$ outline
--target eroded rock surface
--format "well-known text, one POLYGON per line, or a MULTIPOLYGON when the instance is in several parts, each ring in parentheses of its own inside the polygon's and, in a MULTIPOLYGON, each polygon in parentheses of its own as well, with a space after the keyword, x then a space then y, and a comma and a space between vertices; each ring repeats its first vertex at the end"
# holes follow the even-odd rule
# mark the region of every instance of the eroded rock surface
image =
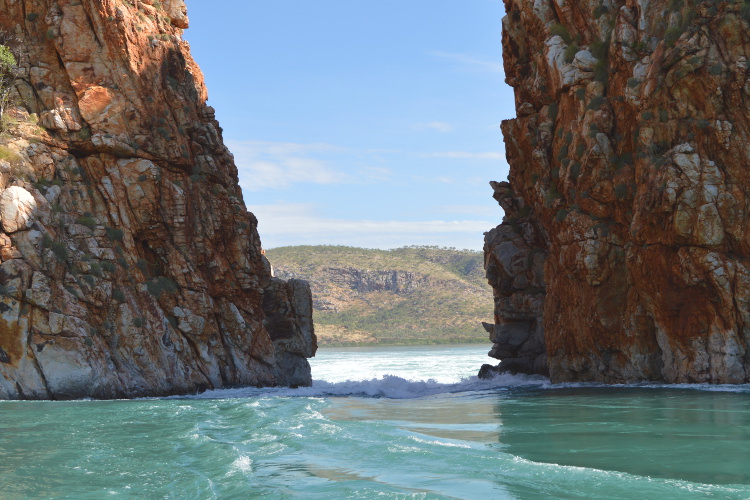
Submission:
POLYGON ((483 324, 493 344, 489 356, 502 360, 498 367, 484 366, 481 373, 482 377, 497 372, 536 374, 548 375, 543 323, 543 309, 545 298, 544 264, 547 258, 545 234, 531 215, 530 207, 524 205, 523 200, 514 196, 509 184, 492 182, 494 197, 507 213, 516 215, 506 217, 506 222, 485 235, 485 265, 488 281, 493 286, 495 318, 495 324, 483 324))
MULTIPOLYGON (((507 0, 503 45, 507 82, 514 87, 518 117, 503 123, 511 184, 502 188, 514 203, 502 203, 507 215, 502 225, 486 235, 487 274, 496 291, 496 322, 500 325, 541 318, 548 368, 552 380, 622 382, 641 381, 738 383, 750 381, 750 186, 750 75, 746 66, 750 51, 750 6, 747 2, 593 1, 507 0), (547 255, 543 271, 544 293, 520 293, 519 277, 530 279, 519 255, 547 255), (532 297, 543 297, 543 302, 529 314, 532 297)), ((507 349, 521 337, 519 327, 494 326, 496 356, 517 355, 507 349)))
POLYGON ((0 0, 0 28, 11 34, 12 47, 19 56, 18 103, 9 132, 0 141, 5 153, 0 161, 0 285, 0 398, 126 397, 173 394, 238 385, 309 385, 310 372, 306 357, 313 356, 317 345, 312 327, 309 286, 272 279, 270 266, 262 255, 255 217, 245 208, 232 156, 222 143, 221 130, 207 101, 203 78, 180 34, 189 25, 183 1, 65 0, 0 0))

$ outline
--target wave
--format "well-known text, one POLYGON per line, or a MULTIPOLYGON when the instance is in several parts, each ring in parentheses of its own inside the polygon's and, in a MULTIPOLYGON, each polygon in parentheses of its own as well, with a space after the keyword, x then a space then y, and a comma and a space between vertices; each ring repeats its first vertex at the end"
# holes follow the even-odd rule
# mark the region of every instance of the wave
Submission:
POLYGON ((539 376, 501 374, 489 379, 480 379, 475 376, 465 378, 455 383, 442 383, 433 379, 423 380, 410 380, 394 375, 388 375, 367 380, 350 380, 339 382, 330 382, 322 380, 314 380, 311 387, 291 388, 260 388, 250 387, 209 390, 199 394, 180 397, 185 398, 214 399, 258 397, 358 397, 401 399, 412 399, 443 394, 489 392, 519 388, 547 390, 562 389, 651 389, 690 390, 712 392, 750 393, 750 384, 731 385, 642 383, 632 384, 564 383, 553 384, 546 378, 539 376))
POLYGON ((292 388, 240 388, 211 390, 189 397, 209 399, 226 398, 237 398, 267 396, 290 397, 364 397, 398 399, 413 399, 432 395, 501 390, 517 387, 532 387, 541 388, 549 386, 549 380, 539 376, 502 374, 490 379, 480 379, 475 376, 465 378, 456 383, 443 383, 433 380, 410 380, 394 375, 388 375, 368 380, 349 380, 341 382, 329 382, 315 379, 311 387, 292 388))
POLYGON ((618 491, 618 486, 622 485, 629 489, 633 489, 633 482, 651 484, 658 488, 662 496, 664 495, 663 486, 676 488, 684 492, 697 493, 710 497, 715 496, 720 493, 727 495, 736 493, 745 494, 748 490, 746 484, 715 484, 698 482, 674 478, 662 477, 655 477, 634 473, 591 467, 571 465, 537 461, 513 455, 510 462, 553 474, 561 480, 567 477, 579 475, 581 481, 602 483, 613 480, 610 484, 610 498, 632 498, 626 491, 618 491))

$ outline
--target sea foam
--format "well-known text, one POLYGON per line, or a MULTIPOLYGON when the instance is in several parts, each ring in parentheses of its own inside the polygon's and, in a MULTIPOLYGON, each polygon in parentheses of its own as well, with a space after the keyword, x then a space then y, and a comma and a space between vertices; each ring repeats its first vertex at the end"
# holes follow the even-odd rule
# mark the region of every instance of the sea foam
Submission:
POLYGON ((210 390, 200 394, 182 397, 206 399, 261 397, 359 397, 401 399, 411 399, 446 394, 493 392, 519 388, 546 390, 567 389, 623 388, 687 390, 717 392, 750 393, 750 384, 733 385, 640 383, 627 385, 623 384, 611 385, 592 383, 569 383, 553 384, 546 378, 537 376, 502 374, 489 379, 480 379, 475 376, 465 378, 455 383, 442 383, 433 379, 423 380, 410 380, 394 375, 388 375, 367 380, 349 380, 338 382, 314 380, 312 387, 290 388, 257 388, 253 387, 210 390))
POLYGON ((365 397, 399 399, 411 399, 442 394, 504 390, 515 387, 533 387, 542 388, 550 386, 549 380, 543 377, 535 376, 502 374, 490 379, 480 379, 475 376, 465 378, 456 383, 441 383, 433 379, 423 380, 410 380, 394 375, 388 375, 367 380, 350 380, 339 382, 331 382, 314 379, 312 387, 290 388, 241 388, 210 390, 191 397, 212 399, 221 398, 233 398, 266 396, 287 397, 365 397))

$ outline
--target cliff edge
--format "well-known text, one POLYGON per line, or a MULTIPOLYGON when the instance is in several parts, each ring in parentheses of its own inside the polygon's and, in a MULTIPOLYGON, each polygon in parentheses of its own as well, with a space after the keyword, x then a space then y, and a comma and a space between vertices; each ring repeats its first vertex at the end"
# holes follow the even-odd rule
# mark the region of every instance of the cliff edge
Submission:
POLYGON ((491 325, 492 354, 503 361, 490 371, 501 370, 549 374, 553 381, 742 383, 750 381, 750 117, 750 3, 745 1, 536 1, 506 0, 503 41, 506 81, 514 88, 517 117, 502 124, 510 170, 509 183, 493 183, 494 194, 506 212, 503 224, 485 235, 486 275, 495 290, 495 325, 491 325))
POLYGON ((261 249, 255 218, 244 206, 233 158, 223 144, 221 130, 209 106, 201 74, 180 34, 189 24, 183 0, 0 0, 0 26, 19 62, 14 105, 9 109, 0 147, 0 398, 107 398, 165 395, 238 385, 305 385, 311 382, 307 358, 315 354, 311 294, 306 282, 275 279, 261 249))

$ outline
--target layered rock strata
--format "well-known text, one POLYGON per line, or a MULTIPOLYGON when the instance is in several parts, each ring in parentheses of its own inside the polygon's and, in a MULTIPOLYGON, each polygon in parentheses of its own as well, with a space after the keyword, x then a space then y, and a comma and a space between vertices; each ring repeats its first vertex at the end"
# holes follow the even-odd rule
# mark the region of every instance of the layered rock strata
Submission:
POLYGON ((0 286, 0 398, 107 398, 162 395, 239 385, 303 385, 311 383, 307 358, 316 352, 309 287, 298 281, 288 283, 274 279, 261 250, 255 217, 245 208, 233 159, 222 141, 221 130, 209 106, 201 74, 180 34, 189 22, 183 1, 119 0, 0 0, 0 28, 6 32, 19 59, 16 108, 10 112, 9 132, 0 138, 0 286))
POLYGON ((502 361, 497 367, 484 366, 480 375, 484 377, 498 371, 531 374, 548 374, 543 322, 543 309, 545 298, 544 266, 547 259, 545 234, 531 215, 530 209, 521 198, 516 198, 508 182, 492 183, 495 198, 507 214, 505 222, 485 235, 485 267, 487 278, 493 289, 495 317, 495 324, 483 323, 494 346, 488 355, 502 361))
POLYGON ((509 184, 499 188, 514 203, 501 203, 507 212, 503 225, 486 235, 487 274, 496 291, 495 355, 537 359, 544 352, 526 354, 508 349, 520 337, 537 338, 539 325, 530 320, 528 329, 502 326, 541 317, 548 370, 553 381, 598 381, 615 383, 646 380, 670 382, 742 383, 750 381, 750 140, 750 3, 742 1, 535 1, 507 0, 503 40, 506 78, 515 91, 517 118, 502 123, 510 167, 509 184), (544 293, 526 293, 520 289, 534 265, 522 266, 523 255, 547 255, 543 271, 544 293), (543 304, 530 308, 532 297, 543 298, 543 304))

